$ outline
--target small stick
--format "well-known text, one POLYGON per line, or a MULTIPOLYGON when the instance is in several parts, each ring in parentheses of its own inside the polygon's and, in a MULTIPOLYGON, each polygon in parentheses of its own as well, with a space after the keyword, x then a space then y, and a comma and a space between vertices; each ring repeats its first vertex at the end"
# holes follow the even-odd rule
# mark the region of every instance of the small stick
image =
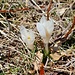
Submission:
POLYGON ((49 6, 47 10, 47 20, 49 20, 49 12, 51 8, 52 4, 52 0, 50 0, 49 6))
POLYGON ((75 17, 74 15, 74 20, 72 26, 68 32, 67 32, 63 38, 67 38, 68 36, 72 31, 74 27, 75 23, 75 17))
POLYGON ((54 68, 53 70, 59 72, 63 72, 71 74, 73 72, 71 71, 70 71, 63 69, 54 68))
POLYGON ((1 30, 0 29, 0 33, 5 37, 7 37, 7 34, 1 30))
POLYGON ((48 56, 44 67, 45 68, 46 68, 49 60, 48 56))
POLYGON ((30 0, 31 3, 36 6, 41 10, 44 15, 45 13, 41 8, 39 5, 38 6, 34 0, 30 0))
POLYGON ((73 59, 72 57, 71 61, 70 61, 66 64, 64 65, 67 67, 71 64, 75 62, 75 58, 73 59))

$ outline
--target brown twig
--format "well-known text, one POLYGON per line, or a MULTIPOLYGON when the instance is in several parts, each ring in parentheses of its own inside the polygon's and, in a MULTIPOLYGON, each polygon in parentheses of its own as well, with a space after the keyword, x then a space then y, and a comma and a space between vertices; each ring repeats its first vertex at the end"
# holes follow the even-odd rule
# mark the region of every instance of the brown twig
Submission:
POLYGON ((0 10, 0 13, 4 13, 11 12, 15 12, 20 11, 29 10, 29 8, 25 8, 21 9, 18 9, 14 10, 10 9, 9 11, 7 10, 0 10))
MULTIPOLYGON (((11 12, 15 12, 20 11, 29 10, 29 8, 25 8, 21 9, 18 9, 14 10, 10 9, 9 11, 7 10, 0 10, 0 13, 4 13, 11 12)), ((40 6, 40 8, 46 8, 44 6, 40 6)))
POLYGON ((70 33, 71 33, 74 27, 75 23, 75 15, 74 17, 72 27, 70 29, 65 35, 63 38, 67 38, 70 33))
POLYGON ((51 8, 52 4, 52 0, 50 0, 49 6, 47 10, 47 20, 49 20, 49 12, 51 8))
POLYGON ((41 62, 41 64, 39 74, 40 75, 45 75, 44 66, 41 62))

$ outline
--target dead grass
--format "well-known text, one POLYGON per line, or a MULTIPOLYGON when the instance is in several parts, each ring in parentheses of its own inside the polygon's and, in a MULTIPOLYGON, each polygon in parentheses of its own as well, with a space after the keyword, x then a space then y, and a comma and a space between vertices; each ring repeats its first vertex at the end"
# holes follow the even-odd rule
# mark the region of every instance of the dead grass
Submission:
MULTIPOLYGON (((49 0, 43 0, 45 1, 40 0, 40 1, 35 0, 34 2, 28 2, 26 7, 26 2, 24 1, 18 0, 20 1, 11 1, 13 2, 7 1, 3 1, 1 0, 0 3, 0 75, 33 75, 37 75, 40 70, 36 72, 34 67, 33 62, 34 62, 38 59, 39 60, 37 56, 36 55, 39 50, 41 53, 44 48, 44 45, 41 38, 40 37, 38 33, 36 28, 36 24, 40 19, 43 14, 46 16, 47 16, 47 9, 48 7, 47 2, 49 5, 49 0), (35 31, 36 38, 34 46, 35 46, 35 51, 32 51, 28 49, 26 45, 21 39, 20 31, 19 30, 19 26, 20 26, 23 25, 28 29, 33 29, 31 30, 35 31)), ((55 23, 55 27, 51 38, 49 44, 49 50, 51 47, 51 53, 52 57, 48 58, 48 61, 46 61, 47 65, 46 64, 44 68, 45 74, 46 75, 74 75, 75 69, 75 58, 74 60, 75 54, 75 42, 73 42, 71 43, 72 40, 75 41, 75 25, 73 28, 71 32, 68 36, 69 37, 65 38, 64 42, 60 39, 58 39, 63 37, 67 31, 69 31, 73 23, 73 19, 75 16, 75 0, 53 0, 52 4, 51 9, 49 12, 49 16, 52 17, 55 23), (58 60, 55 60, 55 56, 56 58, 58 60), (57 39, 59 40, 55 41, 57 39), (61 41, 60 42, 60 43, 57 42, 61 41), (53 54, 56 53, 55 55, 53 54), (64 46, 65 44, 65 48, 64 46)))

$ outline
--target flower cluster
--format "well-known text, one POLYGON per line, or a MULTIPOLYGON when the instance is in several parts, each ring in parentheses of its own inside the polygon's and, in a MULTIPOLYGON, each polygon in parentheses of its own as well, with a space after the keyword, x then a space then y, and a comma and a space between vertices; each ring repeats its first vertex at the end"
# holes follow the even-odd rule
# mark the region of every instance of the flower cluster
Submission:
MULTIPOLYGON (((43 15, 40 21, 40 22, 37 23, 36 26, 37 24, 37 29, 40 35, 43 40, 44 43, 47 44, 48 44, 50 38, 54 28, 54 23, 52 19, 50 17, 50 20, 46 20, 46 17, 43 15)), ((26 29, 24 26, 20 26, 20 31, 22 39, 26 44, 28 47, 28 48, 33 49, 34 48, 33 45, 35 40, 35 36, 33 31, 31 30, 26 29)))

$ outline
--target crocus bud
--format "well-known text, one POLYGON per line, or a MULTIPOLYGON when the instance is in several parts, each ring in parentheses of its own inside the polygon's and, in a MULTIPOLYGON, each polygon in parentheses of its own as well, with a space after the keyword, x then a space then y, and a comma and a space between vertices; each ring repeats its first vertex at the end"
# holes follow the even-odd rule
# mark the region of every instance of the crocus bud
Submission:
POLYGON ((46 20, 46 17, 43 15, 40 21, 40 22, 37 23, 37 29, 39 33, 42 38, 44 43, 48 43, 52 33, 54 28, 54 23, 52 19, 50 17, 50 20, 46 20))

